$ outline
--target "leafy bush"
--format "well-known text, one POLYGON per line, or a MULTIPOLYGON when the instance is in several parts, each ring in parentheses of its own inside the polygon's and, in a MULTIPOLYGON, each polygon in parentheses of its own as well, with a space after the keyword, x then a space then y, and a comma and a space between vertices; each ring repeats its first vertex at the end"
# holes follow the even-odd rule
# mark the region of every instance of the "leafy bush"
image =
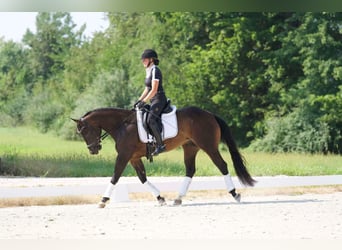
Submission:
POLYGON ((56 120, 57 117, 63 113, 63 104, 53 99, 50 94, 48 90, 46 90, 39 94, 34 96, 32 100, 30 101, 28 106, 26 110, 25 117, 28 124, 33 124, 40 131, 44 133, 48 131, 56 120))
POLYGON ((266 122, 267 134, 261 139, 256 140, 251 144, 250 148, 256 151, 273 152, 301 152, 318 153, 326 152, 328 148, 328 143, 330 139, 328 124, 321 122, 317 122, 313 116, 309 117, 298 109, 293 112, 283 117, 270 119, 266 122))
POLYGON ((2 112, 0 112, 0 127, 5 127, 10 126, 8 127, 14 126, 16 122, 15 123, 15 119, 12 116, 7 114, 8 113, 2 112))

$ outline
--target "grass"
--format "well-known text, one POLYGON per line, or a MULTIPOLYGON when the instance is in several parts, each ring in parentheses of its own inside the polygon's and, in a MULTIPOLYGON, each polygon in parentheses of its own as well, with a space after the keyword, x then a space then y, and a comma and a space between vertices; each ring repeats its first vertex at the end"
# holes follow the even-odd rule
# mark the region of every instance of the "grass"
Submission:
POLYGON ((31 129, 25 128, 0 128, 0 158, 2 158, 1 171, 11 175, 32 176, 61 177, 74 176, 72 177, 95 176, 107 176, 112 174, 115 157, 113 143, 109 140, 104 142, 104 148, 102 154, 97 156, 93 156, 89 155, 86 145, 83 141, 69 141, 63 140, 51 134, 41 134, 31 129))
POLYGON ((293 153, 289 154, 278 154, 256 153, 247 153, 248 164, 252 174, 260 176, 286 175, 291 176, 301 176, 324 175, 338 175, 342 174, 342 156, 338 155, 306 154, 293 153))
MULTIPOLYGON (((30 176, 51 177, 77 177, 108 176, 112 176, 116 154, 114 147, 114 142, 109 138, 104 141, 102 149, 99 155, 94 156, 89 154, 84 141, 69 141, 63 140, 51 134, 42 134, 32 129, 20 127, 18 128, 0 128, 0 175, 30 176)), ((325 175, 342 174, 342 156, 338 155, 283 154, 252 153, 246 150, 242 150, 242 154, 246 157, 248 169, 252 176, 297 175, 301 176, 312 175, 325 175)), ((183 176, 185 172, 183 161, 183 154, 182 150, 178 149, 167 153, 162 154, 154 159, 154 163, 150 163, 144 160, 147 173, 150 176, 183 176)), ((220 175, 220 173, 205 153, 200 151, 196 159, 197 169, 196 176, 211 176, 220 175)), ((223 157, 227 161, 229 169, 234 176, 234 173, 228 150, 221 150, 223 157)), ((123 176, 136 176, 135 172, 131 166, 127 166, 123 176)))

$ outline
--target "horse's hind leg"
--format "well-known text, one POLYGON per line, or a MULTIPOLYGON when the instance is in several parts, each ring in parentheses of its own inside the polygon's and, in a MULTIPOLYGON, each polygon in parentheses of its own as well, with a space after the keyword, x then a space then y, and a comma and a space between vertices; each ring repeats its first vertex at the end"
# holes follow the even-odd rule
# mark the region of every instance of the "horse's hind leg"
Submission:
POLYGON ((184 161, 186 168, 186 176, 185 176, 182 184, 179 190, 179 194, 177 199, 175 199, 174 204, 175 205, 181 205, 182 203, 182 198, 187 195, 186 194, 188 190, 196 170, 195 165, 195 159, 199 149, 196 145, 191 142, 188 143, 183 145, 184 155, 184 161))
POLYGON ((147 180, 145 168, 143 163, 141 159, 140 158, 138 159, 132 159, 130 162, 136 171, 138 177, 141 182, 152 194, 158 201, 160 205, 164 205, 166 204, 165 199, 164 197, 160 196, 160 192, 152 183, 147 180))
POLYGON ((237 193, 233 182, 228 170, 227 164, 222 157, 220 153, 217 148, 217 150, 207 151, 206 149, 205 152, 207 153, 214 163, 218 168, 222 174, 223 175, 227 190, 234 198, 237 202, 240 202, 241 198, 241 195, 237 193))

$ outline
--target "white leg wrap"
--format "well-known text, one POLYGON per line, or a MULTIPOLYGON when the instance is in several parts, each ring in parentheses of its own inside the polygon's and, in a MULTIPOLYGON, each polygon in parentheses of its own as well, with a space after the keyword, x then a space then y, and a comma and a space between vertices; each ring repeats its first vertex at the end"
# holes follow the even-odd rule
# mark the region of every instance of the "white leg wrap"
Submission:
POLYGON ((160 191, 151 183, 148 181, 146 181, 143 185, 148 188, 151 193, 156 197, 158 197, 160 195, 160 191))
POLYGON ((185 196, 188 190, 192 180, 192 178, 186 176, 184 179, 179 191, 179 197, 181 197, 185 196))
POLYGON ((111 183, 109 183, 105 192, 103 196, 103 197, 110 198, 115 187, 116 186, 111 183))
POLYGON ((233 191, 231 190, 235 189, 235 186, 234 185, 231 177, 230 174, 226 174, 228 175, 224 175, 224 179, 228 192, 233 191))

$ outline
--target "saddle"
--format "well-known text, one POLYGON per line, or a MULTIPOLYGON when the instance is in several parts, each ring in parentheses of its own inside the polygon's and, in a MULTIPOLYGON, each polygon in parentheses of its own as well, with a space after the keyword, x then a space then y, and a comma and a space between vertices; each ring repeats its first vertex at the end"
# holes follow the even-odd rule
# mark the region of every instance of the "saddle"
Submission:
MULTIPOLYGON (((147 132, 151 135, 153 134, 150 129, 147 121, 148 119, 149 113, 151 106, 148 104, 147 103, 142 111, 141 109, 142 113, 142 118, 143 126, 146 131, 147 132)), ((168 99, 166 104, 163 109, 161 115, 166 114, 167 114, 173 111, 173 109, 171 106, 171 100, 168 99)), ((162 132, 163 128, 163 123, 162 125, 161 119, 158 120, 159 132, 162 132)))
MULTIPOLYGON (((175 137, 178 133, 178 126, 176 112, 176 106, 172 105, 169 99, 162 112, 160 121, 159 126, 162 138, 164 140, 175 137)), ((146 143, 147 147, 147 151, 146 155, 149 160, 152 161, 152 156, 149 154, 152 152, 154 144, 154 138, 149 128, 147 121, 148 115, 149 115, 150 105, 145 105, 144 109, 140 110, 136 110, 137 122, 138 132, 139 138, 141 142, 146 143)))

